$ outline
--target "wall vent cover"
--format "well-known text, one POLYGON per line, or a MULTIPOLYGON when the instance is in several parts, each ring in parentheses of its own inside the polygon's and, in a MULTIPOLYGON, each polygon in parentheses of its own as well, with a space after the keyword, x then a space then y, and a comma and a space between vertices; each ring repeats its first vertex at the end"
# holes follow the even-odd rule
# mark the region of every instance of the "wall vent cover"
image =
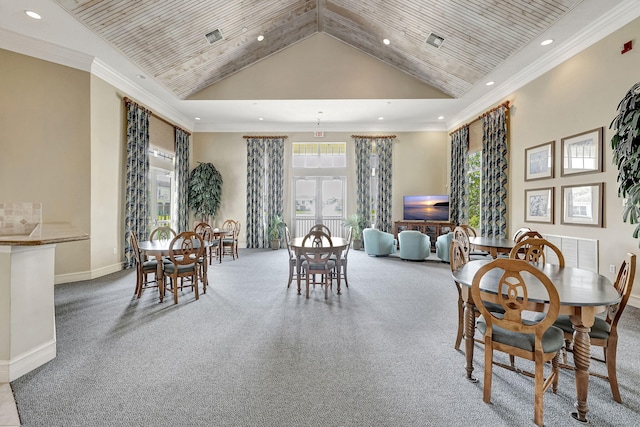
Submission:
POLYGON ((222 39, 222 34, 220 30, 216 29, 205 35, 206 38, 210 44, 212 44, 222 39))

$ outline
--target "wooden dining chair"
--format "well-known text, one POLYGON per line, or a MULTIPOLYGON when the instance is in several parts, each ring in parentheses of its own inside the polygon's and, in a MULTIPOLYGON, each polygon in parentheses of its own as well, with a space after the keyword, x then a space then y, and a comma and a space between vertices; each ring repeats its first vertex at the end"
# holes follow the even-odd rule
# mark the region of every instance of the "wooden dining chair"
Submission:
POLYGON ((547 276, 534 266, 522 260, 512 259, 496 259, 479 268, 473 279, 471 290, 472 297, 481 314, 476 323, 478 329, 484 337, 485 350, 483 401, 489 404, 491 400, 492 372, 495 365, 511 368, 493 360, 493 350, 499 351, 534 362, 534 423, 539 426, 543 426, 543 403, 544 393, 551 385, 554 395, 557 391, 559 360, 560 351, 564 344, 564 335, 561 329, 553 325, 557 318, 560 308, 559 296, 555 286, 547 276), (539 309, 541 304, 534 304, 528 300, 527 284, 523 279, 524 272, 534 277, 546 288, 548 304, 542 304, 546 315, 534 323, 522 315, 530 310, 533 304, 539 309), (502 275, 492 292, 483 290, 480 285, 485 274, 495 269, 502 269, 502 275), (490 312, 485 303, 487 299, 491 300, 495 299, 503 306, 504 314, 490 312), (551 360, 551 373, 545 378, 545 364, 551 360))
POLYGON ((220 256, 231 255, 234 260, 238 255, 238 244, 237 246, 240 230, 240 222, 232 219, 227 219, 223 224, 221 229, 229 235, 224 236, 222 240, 222 248, 220 248, 220 256))
POLYGON ((331 232, 329 228, 323 224, 315 224, 315 225, 311 227, 309 231, 321 231, 328 235, 330 238, 331 236, 331 232))
POLYGON ((542 264, 546 264, 546 250, 552 251, 557 259, 557 264, 561 267, 565 267, 565 259, 560 249, 546 239, 533 237, 521 239, 511 250, 509 256, 511 259, 519 259, 542 264))
MULTIPOLYGON (((597 316, 589 334, 592 346, 598 346, 603 348, 604 358, 591 356, 592 359, 606 364, 607 375, 603 375, 590 371, 591 375, 608 380, 614 400, 622 404, 618 383, 616 365, 616 359, 618 336, 618 323, 630 297, 636 269, 636 254, 627 253, 621 265, 614 285, 621 297, 620 302, 608 307, 605 319, 597 316)), ((574 330, 569 316, 561 314, 553 325, 563 330, 566 343, 562 367, 572 369, 574 368, 567 365, 566 352, 572 352, 573 336, 574 330)))
POLYGON ((311 231, 303 238, 302 247, 302 270, 305 276, 306 288, 306 298, 309 299, 311 279, 314 285, 319 284, 325 287, 325 299, 328 299, 328 292, 332 285, 332 278, 335 271, 336 261, 331 259, 332 251, 326 249, 333 248, 332 240, 327 234, 321 231, 311 231), (320 282, 316 282, 315 276, 318 275, 322 278, 320 282))
MULTIPOLYGON (((349 251, 352 243, 353 237, 353 228, 348 226, 347 237, 347 244, 346 248, 342 253, 340 259, 340 270, 336 273, 340 275, 340 279, 343 279, 346 287, 348 288, 348 278, 347 274, 348 258, 349 251)), ((338 259, 335 255, 331 259, 338 259)))
POLYGON ((534 230, 530 230, 525 232, 519 233, 517 237, 517 238, 513 240, 517 243, 525 239, 530 238, 544 238, 539 232, 534 230))
POLYGON ((140 298, 143 290, 152 287, 158 287, 157 277, 158 263, 156 259, 144 260, 141 252, 139 248, 138 242, 134 232, 130 230, 130 239, 133 249, 136 265, 136 286, 134 292, 138 299, 140 298), (149 275, 153 275, 153 280, 149 280, 149 275))
POLYGON ((205 257, 209 256, 208 257, 208 261, 209 265, 211 265, 215 254, 217 254, 218 247, 219 241, 214 235, 212 227, 208 223, 202 222, 198 222, 194 228, 194 232, 201 236, 208 246, 205 250, 205 257))
MULTIPOLYGON (((204 242, 199 235, 191 231, 179 233, 171 242, 169 253, 169 263, 163 263, 164 273, 163 294, 168 287, 172 292, 174 297, 174 304, 178 304, 178 279, 189 278, 190 281, 180 281, 180 289, 186 286, 193 288, 195 295, 195 299, 199 300, 199 287, 198 283, 201 270, 200 262, 204 257, 204 242)), ((203 293, 206 293, 206 279, 203 278, 203 293)))
POLYGON ((154 240, 169 240, 174 238, 177 234, 175 230, 168 226, 162 226, 154 229, 150 234, 149 240, 153 241, 154 240))
POLYGON ((464 257, 467 261, 470 259, 471 247, 469 235, 466 229, 462 226, 458 226, 454 228, 452 242, 458 242, 463 253, 464 257))
POLYGON ((285 241, 289 257, 289 274, 288 283, 287 287, 289 288, 294 279, 297 279, 298 272, 297 268, 298 264, 298 258, 295 253, 295 251, 291 248, 290 243, 291 237, 289 228, 286 226, 284 227, 285 241))
POLYGON ((521 227, 515 231, 512 239, 514 242, 518 242, 521 234, 531 231, 532 230, 528 227, 521 227))

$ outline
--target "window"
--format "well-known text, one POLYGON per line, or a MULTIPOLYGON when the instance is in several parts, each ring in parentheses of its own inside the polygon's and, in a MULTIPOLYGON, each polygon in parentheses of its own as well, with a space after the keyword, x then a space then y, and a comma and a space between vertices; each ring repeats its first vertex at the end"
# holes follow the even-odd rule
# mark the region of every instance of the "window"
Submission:
POLYGON ((467 197, 468 205, 468 213, 467 211, 469 225, 474 228, 478 228, 480 224, 481 206, 481 193, 482 151, 476 151, 476 152, 468 154, 468 168, 467 173, 468 193, 467 197))
POLYGON ((151 231, 159 226, 169 226, 176 229, 176 223, 177 217, 176 213, 177 201, 174 165, 174 153, 168 153, 156 147, 151 147, 149 151, 150 168, 149 169, 149 226, 151 231))
POLYGON ((292 143, 292 168, 346 168, 346 143, 341 142, 335 143, 292 143))

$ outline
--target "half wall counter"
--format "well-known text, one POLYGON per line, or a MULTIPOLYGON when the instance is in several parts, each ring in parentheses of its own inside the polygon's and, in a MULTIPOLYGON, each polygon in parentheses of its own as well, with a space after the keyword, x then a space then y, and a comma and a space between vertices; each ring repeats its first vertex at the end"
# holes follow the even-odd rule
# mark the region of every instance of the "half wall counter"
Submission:
POLYGON ((54 302, 55 250, 56 244, 89 239, 89 235, 68 223, 39 223, 27 234, 6 235, 7 227, 2 230, 6 233, 0 233, 0 383, 12 381, 53 359, 56 355, 55 307, 54 302))

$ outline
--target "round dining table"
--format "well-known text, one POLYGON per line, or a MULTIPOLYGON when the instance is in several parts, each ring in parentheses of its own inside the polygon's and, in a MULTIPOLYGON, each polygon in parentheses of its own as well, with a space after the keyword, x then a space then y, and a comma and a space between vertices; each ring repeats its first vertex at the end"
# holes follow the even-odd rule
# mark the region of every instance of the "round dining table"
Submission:
MULTIPOLYGON (((159 285, 163 279, 163 257, 169 256, 171 242, 174 241, 171 239, 158 239, 152 240, 142 241, 138 243, 139 249, 146 257, 155 257, 157 261, 157 266, 156 279, 159 285)), ((206 250, 212 245, 211 242, 203 241, 205 249, 205 262, 203 262, 203 281, 207 287, 208 285, 207 268, 208 264, 206 254, 206 250)), ((163 286, 158 286, 160 302, 162 302, 164 297, 163 286)), ((178 240, 174 246, 175 247, 179 247, 181 240, 178 240)))
POLYGON ((509 254, 511 250, 516 244, 513 240, 504 238, 486 237, 470 237, 470 243, 475 250, 479 250, 489 252, 492 258, 496 259, 499 253, 504 253, 509 254))
MULTIPOLYGON (((322 248, 334 254, 336 259, 336 270, 339 272, 336 274, 337 282, 337 294, 341 295, 341 283, 340 276, 342 254, 349 244, 348 239, 340 237, 331 237, 331 245, 323 238, 322 248)), ((301 295, 301 266, 304 249, 314 247, 312 239, 308 239, 305 246, 303 246, 304 237, 296 237, 289 241, 289 245, 294 252, 297 260, 296 266, 297 272, 297 287, 298 295, 301 295)))
MULTIPOLYGON (((574 354, 576 393, 577 401, 575 405, 577 411, 571 415, 579 421, 586 422, 590 359, 590 332, 596 314, 603 312, 611 305, 619 302, 621 297, 608 278, 593 271, 579 268, 563 267, 547 263, 543 264, 533 264, 548 277, 556 287, 560 300, 560 314, 570 315, 574 330, 574 354)), ((477 381, 473 376, 473 361, 475 322, 474 304, 471 294, 471 289, 473 278, 479 269, 491 261, 485 260, 473 260, 452 273, 454 281, 460 284, 465 307, 464 312, 466 371, 467 379, 473 382, 477 381)), ((527 285, 528 299, 536 304, 545 304, 547 296, 544 287, 533 275, 522 273, 527 285)), ((493 302, 498 302, 498 284, 502 276, 501 269, 494 269, 483 276, 480 288, 497 296, 493 302)), ((530 310, 537 311, 539 307, 533 306, 530 310)))

